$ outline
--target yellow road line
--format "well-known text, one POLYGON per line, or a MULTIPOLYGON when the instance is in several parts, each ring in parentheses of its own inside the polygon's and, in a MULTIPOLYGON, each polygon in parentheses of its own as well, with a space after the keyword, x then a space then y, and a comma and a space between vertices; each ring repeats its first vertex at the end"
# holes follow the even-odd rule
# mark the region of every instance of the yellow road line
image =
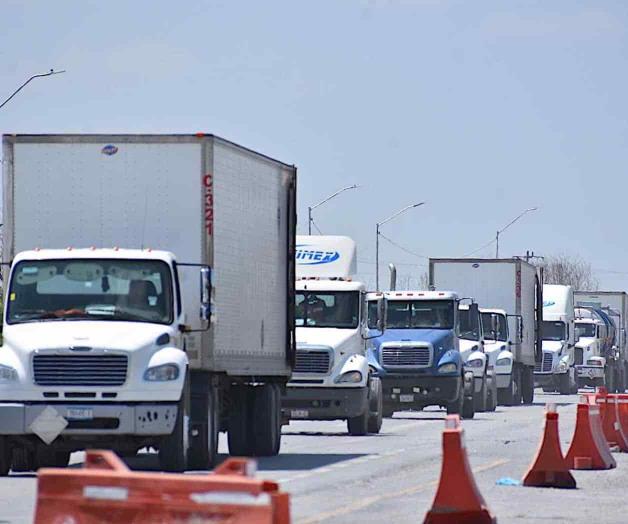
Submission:
MULTIPOLYGON (((299 524, 317 524, 333 518, 349 514, 367 507, 382 501, 416 494, 430 488, 438 485, 438 480, 430 482, 411 486, 402 490, 364 498, 357 502, 331 511, 317 514, 299 521, 299 524)), ((475 468, 472 472, 479 473, 501 466, 511 461, 503 459, 475 468)))

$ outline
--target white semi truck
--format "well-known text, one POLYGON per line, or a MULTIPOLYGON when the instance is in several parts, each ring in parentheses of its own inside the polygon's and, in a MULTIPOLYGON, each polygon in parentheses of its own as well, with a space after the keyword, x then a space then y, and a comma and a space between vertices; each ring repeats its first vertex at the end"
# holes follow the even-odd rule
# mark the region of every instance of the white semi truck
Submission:
MULTIPOLYGON (((498 404, 506 405, 532 403, 534 398, 534 387, 533 376, 535 361, 541 350, 540 335, 542 287, 540 274, 532 264, 518 258, 508 259, 433 259, 429 263, 429 285, 435 289, 453 289, 462 297, 471 297, 484 308, 496 308, 491 310, 504 312, 507 316, 508 327, 511 334, 505 344, 491 344, 485 348, 489 358, 489 368, 493 368, 497 383, 498 404)), ((492 325, 487 331, 497 331, 497 325, 492 325)))
POLYGON ((385 328, 385 300, 383 294, 368 294, 364 283, 351 280, 356 271, 356 245, 352 239, 342 236, 298 236, 296 255, 296 336, 297 344, 295 369, 283 399, 284 417, 292 419, 323 420, 343 419, 347 421, 349 434, 379 433, 382 423, 382 386, 379 378, 371 375, 366 355, 366 343, 370 336, 367 319, 367 298, 377 303, 373 320, 378 333, 385 328))
POLYGON ((281 435, 281 391, 291 374, 294 358, 294 281, 296 168, 211 135, 4 135, 4 254, 3 280, 5 284, 4 343, 0 352, 0 474, 68 463, 70 452, 101 446, 128 456, 147 446, 158 450, 161 469, 209 468, 215 459, 219 431, 227 431, 230 453, 238 455, 273 455, 279 452, 281 435))
POLYGON ((601 356, 609 361, 606 364, 605 379, 606 387, 611 391, 623 392, 628 386, 628 293, 621 291, 599 291, 595 292, 583 291, 575 291, 575 306, 584 306, 598 309, 609 316, 615 324, 615 338, 610 352, 601 356))
POLYGON ((573 290, 571 286, 544 284, 543 290, 542 360, 538 362, 535 372, 535 384, 542 387, 544 391, 557 391, 561 394, 568 394, 577 392, 576 374, 574 352, 575 340, 575 318, 573 290))

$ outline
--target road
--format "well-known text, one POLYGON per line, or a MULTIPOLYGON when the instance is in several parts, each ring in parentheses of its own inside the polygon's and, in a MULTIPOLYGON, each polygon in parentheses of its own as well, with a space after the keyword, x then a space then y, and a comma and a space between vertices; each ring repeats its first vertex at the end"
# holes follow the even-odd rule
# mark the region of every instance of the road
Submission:
MULTIPOLYGON (((381 434, 364 437, 347 436, 343 422, 294 422, 285 428, 280 456, 259 460, 258 476, 279 481, 283 490, 291 493, 293 522, 301 524, 390 522, 396 524, 421 522, 433 499, 440 471, 441 457, 441 441, 444 413, 438 410, 428 410, 418 413, 397 413, 393 419, 385 419, 381 434)), ((555 402, 558 406, 562 447, 565 452, 574 428, 577 397, 537 393, 534 405, 498 409, 495 413, 480 413, 472 420, 463 422, 468 455, 476 480, 487 503, 500 524, 550 522, 622 524, 626 522, 625 488, 628 484, 628 454, 614 454, 619 468, 609 471, 574 471, 579 490, 540 489, 497 485, 496 480, 506 477, 520 479, 533 459, 542 431, 545 402, 555 402)), ((0 480, 0 522, 32 523, 37 480, 34 475, 19 474, 0 480)), ((137 469, 153 469, 156 457, 144 454, 130 464, 137 469)), ((73 463, 80 463, 81 454, 73 454, 73 463)), ((221 441, 221 452, 227 451, 221 441)))

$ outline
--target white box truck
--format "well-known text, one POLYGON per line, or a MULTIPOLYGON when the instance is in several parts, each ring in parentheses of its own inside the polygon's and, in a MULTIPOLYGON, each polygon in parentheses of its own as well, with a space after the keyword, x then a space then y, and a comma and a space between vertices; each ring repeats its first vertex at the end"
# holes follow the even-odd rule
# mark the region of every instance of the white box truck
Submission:
POLYGON ((543 290, 542 359, 537 364, 535 371, 535 384, 542 387, 544 391, 557 391, 561 394, 577 393, 577 386, 574 354, 575 338, 575 325, 574 296, 572 286, 544 284, 543 290))
MULTIPOLYGON (((472 297, 481 307, 506 313, 511 338, 504 344, 490 344, 485 347, 489 360, 489 366, 493 368, 497 382, 498 398, 499 404, 508 405, 534 402, 534 368, 536 359, 540 357, 541 348, 540 333, 540 326, 542 319, 542 279, 535 266, 521 259, 473 259, 469 258, 455 259, 438 259, 434 258, 429 260, 429 282, 432 287, 442 290, 447 289, 456 291, 461 297, 472 297)), ((495 326, 488 326, 489 338, 493 327, 497 328, 499 318, 495 317, 495 326)))
POLYGON ((628 324, 628 293, 621 291, 575 291, 575 307, 589 307, 600 309, 610 317, 615 325, 615 338, 611 352, 601 357, 608 359, 606 368, 605 379, 606 387, 611 391, 623 392, 628 386, 628 340, 627 336, 628 324))
POLYGON ((102 446, 128 456, 147 446, 158 450, 162 469, 210 468, 215 458, 219 431, 228 431, 229 452, 239 455, 271 455, 279 452, 281 433, 280 393, 291 374, 294 358, 294 285, 296 168, 211 135, 11 135, 3 137, 4 260, 13 262, 2 269, 5 286, 4 343, 0 352, 0 475, 10 468, 24 471, 47 465, 66 465, 72 451, 102 446))
POLYGON ((351 280, 356 271, 356 246, 354 240, 344 236, 298 236, 296 256, 296 337, 297 343, 295 368, 282 403, 285 417, 293 419, 322 420, 346 419, 349 433, 355 435, 379 432, 382 424, 383 409, 381 380, 371 373, 366 356, 366 343, 370 337, 367 319, 367 299, 372 299, 375 305, 372 320, 378 330, 384 329, 385 301, 383 294, 367 294, 365 283, 351 280))

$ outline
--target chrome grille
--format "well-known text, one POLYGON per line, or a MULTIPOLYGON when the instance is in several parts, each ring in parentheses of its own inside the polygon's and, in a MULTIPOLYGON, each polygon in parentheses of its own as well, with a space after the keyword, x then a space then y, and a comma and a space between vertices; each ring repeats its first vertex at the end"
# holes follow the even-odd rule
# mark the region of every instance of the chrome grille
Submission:
POLYGON ((296 356, 296 361, 293 372, 298 373, 309 373, 328 374, 330 367, 330 352, 326 350, 301 350, 297 349, 296 356))
POLYGON ((35 383, 44 386, 119 386, 124 384, 127 375, 128 357, 124 355, 36 355, 33 360, 33 364, 35 383))
POLYGON ((388 347, 384 346, 381 350, 381 362, 384 367, 429 367, 431 360, 430 347, 424 347, 406 346, 388 347))
POLYGON ((542 362, 535 362, 535 372, 548 373, 552 371, 552 365, 553 357, 552 353, 548 353, 544 352, 542 356, 542 362))

